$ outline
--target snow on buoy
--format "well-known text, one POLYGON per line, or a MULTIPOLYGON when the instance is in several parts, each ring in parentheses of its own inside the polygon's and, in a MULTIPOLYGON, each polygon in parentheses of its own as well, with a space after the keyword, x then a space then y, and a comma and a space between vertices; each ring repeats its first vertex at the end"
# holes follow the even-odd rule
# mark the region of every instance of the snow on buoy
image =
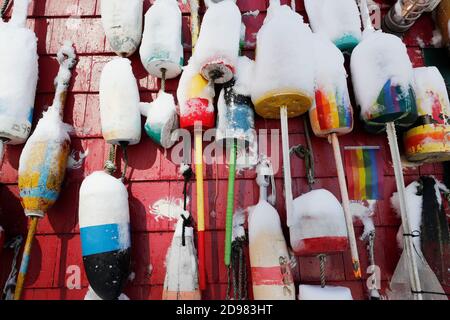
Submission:
POLYGON ((13 14, 9 23, 5 23, 0 18, 0 68, 1 72, 0 81, 0 143, 17 144, 24 143, 30 134, 32 121, 38 75, 37 39, 35 33, 26 27, 26 19, 30 0, 15 0, 13 14))
POLYGON ((129 0, 125 1, 121 0, 101 0, 101 19, 106 36, 113 51, 118 55, 122 57, 127 57, 133 54, 137 49, 141 41, 142 34, 143 8, 143 0, 129 0))
POLYGON ((450 115, 450 104, 445 81, 438 69, 435 67, 422 67, 414 69, 415 91, 419 117, 417 121, 404 135, 404 141, 406 158, 410 161, 429 162, 442 162, 450 160, 450 143, 447 138, 450 133, 449 119, 450 115))
POLYGON ((193 57, 200 68, 201 74, 208 80, 218 83, 224 83, 230 81, 233 77, 235 70, 238 57, 241 33, 241 14, 239 9, 234 0, 225 0, 217 3, 210 3, 210 4, 203 18, 200 33, 193 57))
POLYGON ((334 286, 327 286, 323 288, 319 286, 311 285, 299 285, 299 294, 298 296, 299 300, 353 300, 352 294, 350 289, 346 287, 334 286))
POLYGON ((130 223, 128 197, 128 193, 122 182, 102 171, 96 171, 86 178, 81 185, 79 197, 79 215, 80 235, 84 267, 91 287, 100 298, 107 300, 118 299, 129 276, 131 247, 130 240, 130 223))
POLYGON ((290 259, 285 239, 282 231, 280 219, 277 210, 267 202, 267 188, 269 185, 268 177, 273 175, 271 167, 265 162, 261 162, 257 168, 257 183, 260 187, 260 198, 258 204, 250 210, 248 220, 249 244, 249 250, 253 291, 254 300, 295 300, 295 289, 292 275, 290 267, 290 259))
POLYGON ((111 144, 119 144, 127 141, 130 146, 140 142, 141 134, 140 98, 136 79, 133 74, 131 66, 131 61, 125 58, 116 58, 107 63, 103 69, 100 81, 100 109, 102 133, 105 140, 111 144))
POLYGON ((342 206, 333 194, 327 190, 323 189, 317 189, 304 194, 294 200, 294 206, 293 223, 290 228, 290 233, 291 247, 297 255, 310 256, 321 254, 346 251, 348 244, 347 231, 344 216, 344 212, 342 206))
POLYGON ((176 77, 181 73, 183 64, 182 26, 182 16, 176 0, 156 0, 145 15, 145 24, 142 42, 140 49, 140 56, 143 65, 150 74, 155 77, 162 78, 162 69, 166 70, 165 76, 168 80, 176 77))
POLYGON ((183 213, 184 218, 179 215, 176 228, 171 245, 168 250, 166 258, 166 273, 163 291, 163 300, 201 300, 198 278, 197 254, 194 243, 194 230, 192 226, 184 226, 184 221, 189 219, 190 215, 186 210, 183 213), (184 235, 184 244, 183 242, 184 235))
POLYGON ((320 34, 314 34, 314 50, 316 59, 315 86, 315 102, 309 112, 311 126, 315 135, 321 137, 326 137, 330 134, 334 133, 341 135, 351 132, 353 128, 353 111, 350 100, 347 84, 347 74, 344 65, 345 60, 343 55, 330 40, 320 34))
POLYGON ((352 51, 354 47, 358 44, 361 38, 361 23, 360 16, 357 4, 354 0, 343 0, 339 1, 333 0, 305 0, 305 7, 312 30, 316 33, 320 33, 324 35, 333 42, 341 51, 352 51))

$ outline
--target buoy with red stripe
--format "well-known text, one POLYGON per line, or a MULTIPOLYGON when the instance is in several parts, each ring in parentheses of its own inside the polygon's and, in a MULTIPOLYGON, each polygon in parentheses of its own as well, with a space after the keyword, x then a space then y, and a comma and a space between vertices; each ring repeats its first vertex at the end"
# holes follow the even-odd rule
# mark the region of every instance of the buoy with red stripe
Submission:
POLYGON ((193 57, 200 68, 200 72, 204 78, 215 83, 224 83, 229 81, 233 78, 239 53, 239 49, 241 33, 241 14, 239 9, 234 0, 225 0, 217 3, 211 2, 203 18, 199 37, 193 57))
POLYGON ((444 79, 439 71, 436 67, 422 67, 414 69, 415 87, 415 91, 419 117, 416 122, 404 135, 405 154, 409 161, 430 162, 441 162, 450 160, 450 104, 446 86, 444 79))
POLYGON ((127 57, 133 54, 138 48, 142 38, 143 6, 143 0, 129 0, 125 1, 121 0, 101 0, 101 19, 105 34, 112 49, 116 54, 122 57, 127 57))
POLYGON ((199 287, 198 278, 197 255, 194 243, 194 230, 192 226, 189 212, 185 211, 178 219, 175 231, 171 245, 168 250, 166 258, 166 273, 163 291, 163 300, 201 300, 201 293, 199 287))
POLYGON ((293 225, 289 228, 290 232, 291 246, 297 255, 304 256, 315 256, 320 254, 341 252, 346 250, 348 246, 348 241, 343 209, 340 203, 332 193, 324 189, 317 189, 304 194, 294 200, 294 206, 293 225))
POLYGON ((80 235, 84 268, 90 285, 93 290, 102 300, 113 300, 119 297, 128 278, 131 260, 130 221, 127 189, 120 179, 114 177, 103 171, 96 171, 84 179, 80 189, 79 198, 79 219, 80 235))
POLYGON ((248 221, 249 243, 249 249, 253 290, 253 295, 255 300, 295 300, 295 290, 293 278, 290 266, 290 259, 285 239, 282 231, 280 219, 277 210, 267 201, 267 188, 270 183, 269 177, 271 178, 272 188, 271 200, 274 204, 274 187, 273 171, 271 166, 267 159, 263 159, 257 167, 257 177, 256 181, 260 188, 260 198, 258 204, 250 210, 248 221))
POLYGON ((0 68, 1 72, 0 81, 0 164, 2 160, 4 144, 10 144, 14 145, 24 143, 28 137, 31 131, 33 113, 38 75, 37 39, 35 33, 26 27, 26 19, 30 0, 14 0, 14 9, 11 20, 7 23, 3 22, 0 18, 0 68))

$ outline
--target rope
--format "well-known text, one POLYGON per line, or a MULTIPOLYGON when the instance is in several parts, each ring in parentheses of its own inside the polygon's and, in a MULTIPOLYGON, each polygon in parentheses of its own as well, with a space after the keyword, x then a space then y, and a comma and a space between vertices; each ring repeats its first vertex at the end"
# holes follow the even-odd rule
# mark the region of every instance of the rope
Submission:
POLYGON ((116 162, 116 146, 111 144, 108 157, 104 165, 104 169, 109 175, 113 175, 113 174, 117 169, 115 164, 116 162))
POLYGON ((0 17, 3 21, 4 14, 5 14, 10 2, 10 0, 4 0, 3 3, 3 4, 0 9, 0 17))
POLYGON ((321 287, 324 288, 326 284, 326 274, 325 269, 326 259, 326 255, 324 254, 319 254, 317 257, 319 258, 320 266, 320 277, 321 287))
POLYGON ((187 190, 188 184, 190 181, 193 175, 193 171, 191 166, 189 166, 188 169, 183 172, 184 181, 183 192, 184 199, 183 206, 184 211, 188 210, 187 209, 187 190))
POLYGON ((429 291, 417 291, 411 290, 411 293, 416 294, 430 294, 446 296, 450 297, 450 294, 444 293, 435 292, 429 291))
POLYGON ((314 171, 313 167, 314 165, 312 160, 311 151, 307 148, 304 146, 300 144, 291 148, 290 151, 291 155, 293 153, 299 157, 300 158, 304 160, 308 185, 310 191, 312 190, 312 186, 315 182, 314 177, 314 171))
POLYGON ((165 68, 161 68, 162 77, 161 80, 161 91, 165 92, 166 86, 166 75, 167 69, 165 68))
POLYGON ((24 238, 20 235, 14 238, 7 243, 4 247, 7 248, 14 249, 14 256, 12 262, 11 271, 5 283, 5 287, 4 287, 2 296, 2 300, 13 300, 16 283, 17 271, 18 271, 16 267, 17 263, 17 259, 23 239, 24 238))
POLYGON ((128 166, 128 156, 127 147, 129 143, 124 141, 120 142, 120 144, 121 147, 123 152, 124 168, 122 172, 122 174, 121 179, 123 183, 125 180, 126 173, 128 166))
POLYGON ((189 215, 187 219, 184 215, 181 215, 182 220, 183 218, 182 233, 182 245, 183 247, 186 246, 185 235, 185 229, 188 227, 192 227, 193 225, 193 220, 191 216, 189 215))
POLYGON ((226 300, 247 300, 248 298, 247 281, 248 277, 247 270, 247 266, 244 251, 245 246, 247 242, 246 237, 242 237, 237 239, 233 241, 232 246, 231 262, 229 267, 227 269, 227 279, 226 300), (233 296, 231 296, 231 288, 233 291, 233 296))

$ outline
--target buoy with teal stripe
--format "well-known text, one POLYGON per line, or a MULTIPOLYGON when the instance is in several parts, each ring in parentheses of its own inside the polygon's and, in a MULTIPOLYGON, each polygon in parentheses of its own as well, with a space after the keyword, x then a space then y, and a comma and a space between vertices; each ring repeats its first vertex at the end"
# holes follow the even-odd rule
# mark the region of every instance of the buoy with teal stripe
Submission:
POLYGON ((84 268, 90 285, 97 295, 105 300, 114 300, 120 296, 129 274, 131 254, 130 225, 128 193, 122 181, 103 171, 96 171, 86 178, 81 185, 79 199, 79 217, 80 235, 84 268))

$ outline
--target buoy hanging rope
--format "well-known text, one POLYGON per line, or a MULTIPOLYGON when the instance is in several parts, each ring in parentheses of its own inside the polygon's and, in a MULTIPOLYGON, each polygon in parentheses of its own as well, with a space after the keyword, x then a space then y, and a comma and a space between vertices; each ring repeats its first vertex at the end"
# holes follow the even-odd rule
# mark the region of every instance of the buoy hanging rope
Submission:
POLYGON ((317 256, 319 260, 320 276, 321 288, 325 288, 326 284, 326 262, 327 258, 326 254, 320 254, 317 256))
POLYGON ((5 248, 14 249, 14 254, 11 267, 11 270, 5 283, 5 285, 1 299, 4 300, 13 300, 16 283, 17 271, 18 273, 17 266, 17 258, 18 258, 22 242, 23 242, 23 237, 20 235, 13 238, 10 242, 5 245, 5 248))
POLYGON ((121 141, 120 144, 122 150, 124 163, 124 166, 121 177, 122 182, 125 182, 126 172, 128 168, 128 161, 129 163, 128 157, 128 153, 127 146, 130 144, 126 141, 121 141))
POLYGON ((104 166, 105 172, 106 172, 110 175, 113 175, 116 170, 117 169, 115 164, 116 162, 116 147, 118 146, 110 144, 110 148, 108 158, 105 162, 104 166))

